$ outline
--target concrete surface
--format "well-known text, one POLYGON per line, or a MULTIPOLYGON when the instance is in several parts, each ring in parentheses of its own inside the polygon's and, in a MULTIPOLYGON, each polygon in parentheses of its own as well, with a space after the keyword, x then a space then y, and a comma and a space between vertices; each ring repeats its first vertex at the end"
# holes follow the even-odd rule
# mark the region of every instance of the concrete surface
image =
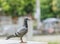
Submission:
MULTIPOLYGON (((60 42, 60 35, 41 35, 39 36, 34 36, 30 39, 32 40, 27 40, 27 37, 23 37, 23 40, 26 41, 31 41, 36 42, 34 41, 39 42, 60 42)), ((9 39, 10 40, 15 40, 19 41, 19 38, 18 37, 9 39)), ((0 40, 5 40, 7 38, 5 37, 0 37, 0 40)))
POLYGON ((27 43, 20 43, 19 40, 0 40, 0 44, 49 44, 46 42, 37 42, 31 41, 27 41, 27 43))

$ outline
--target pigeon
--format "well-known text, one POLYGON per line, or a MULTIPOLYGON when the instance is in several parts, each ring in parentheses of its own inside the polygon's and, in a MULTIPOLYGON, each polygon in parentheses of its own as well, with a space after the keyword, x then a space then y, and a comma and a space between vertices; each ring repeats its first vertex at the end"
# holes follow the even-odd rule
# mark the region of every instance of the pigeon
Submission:
POLYGON ((7 40, 14 37, 20 37, 21 43, 24 43, 23 39, 22 39, 25 34, 27 34, 28 30, 28 20, 31 20, 27 18, 26 19, 25 17, 24 22, 23 28, 22 28, 19 30, 13 35, 14 34, 7 36, 6 40, 7 40))

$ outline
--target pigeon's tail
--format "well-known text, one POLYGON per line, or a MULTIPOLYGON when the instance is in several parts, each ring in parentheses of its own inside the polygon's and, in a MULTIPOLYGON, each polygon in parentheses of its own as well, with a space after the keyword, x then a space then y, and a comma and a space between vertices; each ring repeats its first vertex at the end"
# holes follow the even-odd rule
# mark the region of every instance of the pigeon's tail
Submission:
POLYGON ((7 37, 6 40, 7 40, 11 38, 16 37, 15 35, 11 35, 7 37))
POLYGON ((7 36, 6 40, 7 40, 14 37, 18 37, 19 33, 18 32, 13 35, 11 35, 7 36))

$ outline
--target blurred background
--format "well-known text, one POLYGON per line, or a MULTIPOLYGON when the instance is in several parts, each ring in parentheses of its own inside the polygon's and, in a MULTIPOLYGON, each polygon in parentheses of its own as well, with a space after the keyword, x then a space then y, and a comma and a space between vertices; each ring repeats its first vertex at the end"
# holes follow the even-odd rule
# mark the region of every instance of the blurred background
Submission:
POLYGON ((16 31, 19 27, 20 29, 22 25, 23 27, 24 22, 24 18, 29 15, 32 16, 31 18, 35 19, 28 22, 29 25, 27 26, 29 27, 28 30, 29 30, 27 36, 29 39, 30 40, 31 38, 31 41, 37 41, 41 42, 41 41, 45 42, 46 41, 50 43, 48 44, 59 44, 60 37, 59 39, 60 35, 60 0, 0 0, 0 36, 3 36, 1 37, 8 35, 8 33, 13 34, 11 33, 16 32, 16 31))

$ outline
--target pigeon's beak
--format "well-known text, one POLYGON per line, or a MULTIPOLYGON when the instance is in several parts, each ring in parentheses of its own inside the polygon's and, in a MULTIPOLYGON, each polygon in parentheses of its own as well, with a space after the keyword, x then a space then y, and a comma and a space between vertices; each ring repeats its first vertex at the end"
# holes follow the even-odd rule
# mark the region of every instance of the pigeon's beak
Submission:
POLYGON ((31 12, 28 16, 30 18, 32 19, 30 20, 36 20, 32 14, 31 16, 31 12))
POLYGON ((31 18, 32 20, 36 20, 33 15, 31 18))

